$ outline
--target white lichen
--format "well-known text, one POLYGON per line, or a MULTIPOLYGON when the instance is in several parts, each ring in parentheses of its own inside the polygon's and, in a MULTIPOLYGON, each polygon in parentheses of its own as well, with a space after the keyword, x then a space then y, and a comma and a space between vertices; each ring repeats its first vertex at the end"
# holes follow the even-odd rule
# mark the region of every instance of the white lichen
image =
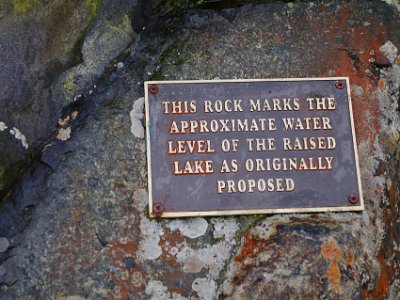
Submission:
POLYGON ((218 243, 213 245, 209 245, 205 248, 195 249, 187 246, 183 247, 181 251, 178 252, 176 256, 177 260, 182 266, 182 271, 189 273, 196 273, 203 269, 208 269, 208 276, 213 279, 216 279, 219 275, 219 273, 223 270, 225 263, 230 257, 230 253, 233 247, 232 243, 224 240, 224 241, 218 243))
POLYGON ((213 233, 214 238, 217 239, 223 238, 228 239, 233 239, 235 235, 239 228, 238 224, 236 221, 232 220, 217 218, 215 218, 211 220, 211 224, 212 223, 214 228, 213 233))
POLYGON ((398 50, 394 44, 390 41, 387 41, 384 45, 379 48, 379 49, 388 59, 391 63, 394 63, 396 59, 398 54, 398 50))
POLYGON ((25 149, 28 149, 29 147, 28 142, 27 144, 26 137, 15 127, 14 127, 10 130, 10 134, 11 134, 17 139, 21 141, 22 145, 25 149))
POLYGON ((0 122, 0 130, 1 132, 7 129, 8 128, 4 122, 0 122))
POLYGON ((59 118, 58 123, 60 126, 64 126, 67 125, 70 120, 70 116, 66 116, 65 118, 59 118))
POLYGON ((156 280, 150 280, 147 284, 145 291, 146 294, 151 297, 150 300, 157 300, 161 299, 166 300, 185 300, 188 298, 183 297, 179 294, 174 292, 169 292, 167 287, 163 285, 162 281, 156 280))
POLYGON ((147 218, 141 218, 140 229, 142 235, 142 239, 140 241, 139 245, 138 256, 142 261, 149 260, 153 260, 158 258, 162 253, 162 249, 159 244, 160 240, 160 236, 164 234, 164 232, 160 225, 156 221, 150 220, 147 218))
POLYGON ((56 138, 59 140, 64 141, 68 140, 70 138, 71 134, 71 128, 69 127, 67 128, 60 128, 58 134, 56 138))
POLYGON ((197 278, 193 281, 192 285, 192 289, 197 292, 198 295, 200 300, 216 299, 217 286, 216 282, 214 280, 205 278, 197 278))
POLYGON ((142 124, 142 120, 144 116, 143 110, 144 106, 144 98, 142 97, 135 101, 132 107, 132 109, 130 113, 131 127, 131 131, 133 135, 137 138, 144 138, 144 129, 142 124))
POLYGON ((133 198, 133 205, 139 212, 143 211, 148 202, 148 195, 146 190, 142 189, 139 189, 135 191, 132 198, 133 198))
POLYGON ((203 218, 193 218, 195 219, 185 220, 175 220, 171 222, 170 222, 166 225, 169 229, 174 230, 178 230, 182 233, 181 234, 192 239, 197 238, 205 234, 207 230, 208 226, 208 225, 207 221, 203 218))

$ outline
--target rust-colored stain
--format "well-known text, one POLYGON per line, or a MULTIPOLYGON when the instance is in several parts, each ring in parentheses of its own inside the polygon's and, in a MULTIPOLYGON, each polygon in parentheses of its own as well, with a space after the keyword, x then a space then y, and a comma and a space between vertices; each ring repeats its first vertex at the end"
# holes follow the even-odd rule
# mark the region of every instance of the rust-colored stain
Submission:
POLYGON ((259 251, 259 249, 255 246, 258 244, 256 240, 248 233, 245 233, 243 237, 244 237, 244 240, 240 253, 234 257, 234 260, 238 262, 243 261, 246 257, 250 256, 254 257, 259 251))
MULTIPOLYGON (((389 256, 393 255, 393 261, 399 260, 400 254, 393 251, 392 241, 398 239, 397 221, 399 217, 398 208, 398 200, 399 198, 398 191, 395 184, 394 184, 387 188, 387 194, 389 201, 389 205, 384 210, 383 219, 383 223, 386 224, 386 235, 379 253, 377 259, 380 265, 380 275, 373 289, 364 288, 363 293, 364 299, 371 300, 385 300, 389 293, 389 287, 398 276, 399 269, 396 265, 386 261, 385 256, 389 256)), ((389 163, 386 171, 393 176, 394 181, 398 180, 398 168, 394 163, 393 165, 389 163)))
POLYGON ((167 228, 164 228, 164 232, 160 239, 159 245, 162 249, 163 253, 160 257, 160 265, 164 266, 162 269, 162 282, 168 287, 168 291, 172 293, 176 293, 184 297, 190 297, 192 291, 190 287, 193 281, 193 277, 189 276, 188 277, 188 273, 183 272, 181 267, 177 261, 176 255, 171 252, 171 248, 175 247, 180 251, 183 246, 190 243, 190 239, 182 235, 179 230, 171 230, 167 228))
POLYGON ((107 277, 115 283, 115 286, 112 297, 116 297, 113 299, 127 299, 130 292, 134 297, 144 290, 144 282, 135 286, 132 283, 136 274, 142 274, 143 272, 140 266, 136 264, 130 268, 126 268, 124 261, 128 258, 134 260, 136 259, 137 244, 136 241, 129 241, 125 242, 115 241, 110 241, 103 254, 104 256, 108 257, 109 263, 113 266, 113 270, 108 273, 107 277))
POLYGON ((380 264, 381 268, 380 276, 377 283, 372 291, 369 291, 366 287, 363 292, 364 296, 364 299, 369 300, 382 300, 386 298, 388 294, 389 288, 388 267, 386 261, 385 262, 383 251, 381 251, 377 258, 380 264))
POLYGON ((381 78, 378 82, 378 85, 381 90, 383 90, 385 87, 385 81, 382 79, 381 78))
POLYGON ((342 252, 336 240, 331 237, 328 241, 321 246, 321 253, 324 258, 329 261, 329 265, 326 271, 325 275, 328 279, 330 283, 330 288, 337 293, 341 291, 340 281, 341 277, 340 269, 338 263, 341 257, 342 252))
MULTIPOLYGON (((371 62, 381 54, 379 49, 387 40, 387 33, 383 24, 374 26, 373 29, 375 33, 371 39, 370 28, 360 24, 355 27, 351 37, 352 49, 339 49, 336 59, 332 59, 332 66, 336 76, 349 76, 351 84, 360 86, 363 90, 362 95, 352 94, 352 102, 357 140, 369 140, 372 145, 375 141, 380 129, 379 118, 379 111, 378 102, 376 98, 377 84, 380 88, 383 83, 378 83, 376 78, 374 67, 371 62)), ((350 4, 343 3, 334 27, 331 33, 332 37, 340 36, 342 32, 348 31, 347 20, 350 19, 350 4)))
POLYGON ((126 185, 124 183, 116 182, 114 184, 114 188, 117 192, 118 193, 122 195, 126 195, 125 196, 129 194, 129 190, 128 190, 126 185))
POLYGON ((345 256, 344 261, 347 266, 351 266, 353 265, 355 260, 355 256, 354 251, 353 253, 350 249, 349 251, 347 251, 345 256))
POLYGON ((173 265, 177 263, 176 256, 170 254, 169 251, 172 247, 177 247, 178 249, 180 244, 186 241, 186 238, 180 234, 177 230, 173 231, 167 228, 164 228, 164 233, 160 239, 160 240, 159 244, 162 249, 163 253, 162 256, 163 262, 169 265, 173 265))
MULTIPOLYGON (((260 239, 253 236, 248 232, 247 232, 242 235, 244 240, 242 244, 240 252, 233 258, 237 262, 241 262, 248 257, 255 258, 259 253, 269 251, 269 253, 273 253, 275 255, 271 255, 271 264, 276 257, 276 249, 277 247, 273 240, 271 236, 269 240, 260 239)), ((290 235, 284 235, 283 237, 286 242, 290 243, 293 237, 290 235)))

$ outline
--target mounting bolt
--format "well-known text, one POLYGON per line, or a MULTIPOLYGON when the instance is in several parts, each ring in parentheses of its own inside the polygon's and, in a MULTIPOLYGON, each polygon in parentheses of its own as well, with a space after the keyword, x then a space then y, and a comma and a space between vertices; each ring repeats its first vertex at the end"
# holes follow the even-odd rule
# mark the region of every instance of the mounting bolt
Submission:
POLYGON ((162 204, 158 203, 157 203, 153 205, 153 211, 154 215, 158 217, 161 216, 164 210, 164 208, 162 204))
POLYGON ((159 89, 156 85, 150 85, 149 90, 152 95, 153 93, 153 95, 158 93, 159 89))
POLYGON ((345 87, 345 83, 344 82, 339 80, 338 82, 337 80, 335 84, 336 88, 340 89, 344 89, 345 87))
POLYGON ((353 205, 358 204, 359 199, 358 198, 356 195, 352 194, 351 193, 348 197, 348 199, 349 203, 353 205))

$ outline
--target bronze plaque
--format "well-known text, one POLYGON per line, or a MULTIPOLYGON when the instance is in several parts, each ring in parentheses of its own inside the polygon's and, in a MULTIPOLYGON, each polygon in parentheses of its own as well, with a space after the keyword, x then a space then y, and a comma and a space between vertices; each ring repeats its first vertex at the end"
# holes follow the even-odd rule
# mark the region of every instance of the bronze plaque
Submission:
POLYGON ((331 78, 248 80, 176 81, 154 81, 145 82, 146 123, 149 189, 149 217, 167 217, 210 216, 247 214, 340 211, 358 211, 364 209, 358 164, 348 78, 331 78))

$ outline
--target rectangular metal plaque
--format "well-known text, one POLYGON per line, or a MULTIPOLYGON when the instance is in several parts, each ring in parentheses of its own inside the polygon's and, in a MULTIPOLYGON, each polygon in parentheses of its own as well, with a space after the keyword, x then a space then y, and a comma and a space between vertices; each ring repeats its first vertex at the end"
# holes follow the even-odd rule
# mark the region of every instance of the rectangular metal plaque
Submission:
POLYGON ((360 180, 348 78, 329 78, 246 80, 178 81, 161 81, 145 82, 146 123, 149 189, 149 217, 166 217, 211 216, 268 213, 343 211, 358 211, 364 209, 360 180))

